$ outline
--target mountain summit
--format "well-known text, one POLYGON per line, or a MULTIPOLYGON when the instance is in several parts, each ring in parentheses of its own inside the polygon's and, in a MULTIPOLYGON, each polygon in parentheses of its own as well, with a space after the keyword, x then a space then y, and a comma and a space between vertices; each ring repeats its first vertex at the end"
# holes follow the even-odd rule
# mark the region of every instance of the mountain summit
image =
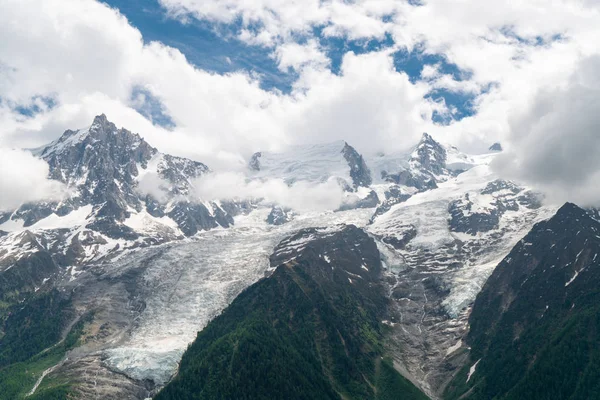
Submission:
MULTIPOLYGON (((68 189, 69 195, 60 202, 27 204, 12 212, 0 216, 0 223, 9 219, 28 227, 53 214, 62 218, 88 205, 91 211, 85 215, 85 226, 111 238, 133 240, 147 233, 136 231, 135 222, 141 218, 159 227, 159 231, 169 236, 192 235, 199 231, 221 226, 226 227, 234 223, 230 212, 236 212, 233 206, 226 211, 214 202, 201 204, 190 200, 189 196, 193 190, 194 180, 209 172, 209 168, 203 163, 162 153, 150 145, 138 135, 122 128, 118 129, 104 114, 95 117, 91 126, 85 129, 66 131, 60 138, 34 152, 49 164, 50 178, 64 183, 68 189)), ((164 240, 161 234, 155 235, 154 239, 164 240)))

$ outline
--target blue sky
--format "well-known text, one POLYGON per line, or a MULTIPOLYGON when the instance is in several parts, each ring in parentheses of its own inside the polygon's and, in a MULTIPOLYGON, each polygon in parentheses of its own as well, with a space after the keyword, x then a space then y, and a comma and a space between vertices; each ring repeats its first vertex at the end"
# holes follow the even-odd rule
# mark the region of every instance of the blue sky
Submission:
POLYGON ((249 46, 235 38, 236 26, 231 26, 220 24, 199 21, 191 19, 185 24, 175 19, 168 17, 165 9, 160 6, 157 0, 110 0, 104 2, 117 9, 128 18, 131 24, 139 29, 146 42, 159 41, 167 45, 178 49, 185 54, 188 60, 199 68, 219 73, 224 73, 242 70, 254 73, 260 74, 263 88, 268 89, 276 88, 285 91, 289 91, 295 78, 294 74, 285 74, 278 70, 276 61, 269 56, 270 51, 258 46, 249 46))
MULTIPOLYGON (((236 71, 244 71, 260 76, 261 87, 266 90, 278 90, 284 93, 289 93, 298 75, 294 70, 280 71, 272 54, 273 50, 264 46, 252 45, 240 41, 237 37, 240 27, 239 23, 226 24, 188 19, 185 24, 174 18, 169 17, 165 9, 155 0, 108 0, 104 2, 117 9, 128 18, 131 24, 140 30, 146 42, 158 41, 180 50, 192 64, 204 70, 221 74, 236 71)), ((441 73, 450 75, 458 81, 470 78, 470 71, 461 69, 455 64, 448 62, 444 55, 425 53, 421 48, 411 50, 397 50, 393 55, 395 70, 406 73, 412 82, 420 81, 422 68, 426 65, 437 65, 441 73)), ((330 70, 339 75, 342 58, 348 52, 362 54, 392 47, 395 43, 388 33, 383 40, 373 39, 350 40, 344 37, 325 37, 319 28, 315 28, 313 32, 330 61, 330 70)), ((438 88, 429 92, 426 97, 437 102, 444 102, 453 111, 451 115, 444 115, 434 112, 433 119, 435 123, 444 125, 475 114, 474 102, 476 94, 438 88)), ((154 121, 167 127, 173 125, 168 116, 161 114, 160 107, 152 103, 151 95, 147 94, 148 103, 138 110, 143 114, 152 116, 154 121)), ((420 2, 415 2, 415 7, 419 6, 420 2)))

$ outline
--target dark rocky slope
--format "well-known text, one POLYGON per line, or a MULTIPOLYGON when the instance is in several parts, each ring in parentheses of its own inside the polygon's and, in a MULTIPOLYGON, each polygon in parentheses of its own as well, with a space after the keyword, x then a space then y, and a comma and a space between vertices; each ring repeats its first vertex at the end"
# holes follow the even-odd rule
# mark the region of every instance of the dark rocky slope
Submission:
POLYGON ((471 346, 470 362, 458 375, 447 390, 447 399, 596 399, 600 398, 600 224, 584 210, 567 202, 551 220, 538 223, 498 266, 475 301, 470 319, 468 342, 471 346))

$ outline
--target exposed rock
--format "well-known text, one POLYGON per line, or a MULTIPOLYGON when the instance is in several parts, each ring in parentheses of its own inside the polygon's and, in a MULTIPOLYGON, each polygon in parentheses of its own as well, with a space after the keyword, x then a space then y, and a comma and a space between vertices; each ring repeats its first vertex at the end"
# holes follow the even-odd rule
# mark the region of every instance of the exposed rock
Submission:
POLYGON ((375 208, 379 203, 379 198, 375 191, 371 190, 368 195, 363 198, 343 204, 337 211, 344 211, 353 209, 364 208, 375 208))
POLYGON ((278 206, 273 206, 266 220, 267 223, 276 226, 285 224, 291 220, 291 210, 287 209, 283 209, 282 207, 278 206))
POLYGON ((468 195, 463 199, 457 200, 450 203, 448 210, 451 218, 449 223, 451 231, 467 233, 474 235, 480 232, 487 232, 497 228, 499 223, 499 210, 495 209, 483 209, 480 211, 473 212, 473 204, 469 199, 468 195))
POLYGON ((493 144, 489 147, 490 152, 491 151, 496 152, 502 152, 503 150, 503 148, 501 144, 497 142, 493 144))
POLYGON ((499 192, 504 190, 516 194, 522 191, 522 188, 518 186, 514 183, 509 181, 498 179, 488 183, 485 188, 480 192, 483 194, 491 194, 499 192))
MULTIPOLYGON (((22 219, 26 227, 54 213, 62 217, 85 205, 92 205, 95 216, 86 227, 116 239, 135 240, 141 235, 123 224, 132 212, 141 212, 145 210, 153 217, 160 218, 166 215, 176 215, 181 231, 188 235, 218 226, 230 226, 233 222, 232 215, 215 203, 210 204, 210 211, 203 205, 188 206, 189 199, 185 199, 195 179, 210 171, 208 167, 200 162, 160 153, 139 136, 125 129, 119 129, 103 115, 96 116, 90 128, 76 131, 68 130, 60 138, 48 145, 35 151, 50 166, 50 177, 66 184, 72 194, 61 202, 28 204, 22 206, 11 215, 14 220, 22 219), (139 176, 154 174, 158 185, 151 194, 139 192, 139 176), (164 193, 160 198, 155 197, 158 192, 164 193)), ((0 221, 7 219, 7 214, 2 214, 0 221)), ((159 241, 165 238, 152 238, 159 241)))
POLYGON ((250 160, 248 165, 250 169, 256 171, 260 171, 260 158, 262 155, 262 153, 261 152, 257 152, 255 153, 254 153, 250 160))
POLYGON ((396 185, 391 187, 385 191, 385 199, 379 206, 376 210, 370 221, 371 223, 380 215, 382 215, 391 209, 394 205, 399 204, 409 199, 412 195, 404 192, 400 186, 396 185))
POLYGON ((348 164, 350 168, 350 175, 352 179, 354 186, 357 187, 361 186, 363 187, 367 187, 372 184, 372 179, 370 171, 365 162, 362 155, 361 155, 351 146, 350 146, 346 141, 343 150, 342 148, 342 153, 348 164))
POLYGON ((419 143, 413 150, 408 159, 407 166, 395 172, 385 171, 381 171, 381 178, 385 181, 399 185, 416 188, 419 192, 437 188, 437 183, 443 182, 461 172, 460 170, 454 171, 449 170, 446 165, 447 156, 447 152, 445 148, 428 134, 424 133, 419 143))
POLYGON ((446 159, 447 155, 445 149, 427 133, 424 133, 420 143, 419 143, 412 156, 410 162, 412 165, 425 172, 425 171, 437 176, 449 174, 446 168, 446 159))
POLYGON ((497 229, 501 216, 505 213, 511 211, 518 211, 522 206, 528 209, 539 209, 542 205, 540 195, 517 185, 513 182, 501 180, 496 180, 487 184, 480 194, 466 195, 462 198, 451 202, 448 209, 450 216, 449 225, 451 231, 467 233, 472 235, 497 229))

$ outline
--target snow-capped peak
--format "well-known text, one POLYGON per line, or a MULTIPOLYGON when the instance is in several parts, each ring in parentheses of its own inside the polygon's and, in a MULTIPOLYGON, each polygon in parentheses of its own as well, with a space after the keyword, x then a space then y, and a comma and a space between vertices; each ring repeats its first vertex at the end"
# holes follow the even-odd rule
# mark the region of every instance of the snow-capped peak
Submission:
POLYGON ((69 196, 59 203, 28 204, 9 214, 0 215, 0 222, 9 218, 13 226, 28 227, 48 217, 64 217, 86 205, 92 205, 94 218, 87 222, 86 227, 113 237, 134 240, 138 237, 139 230, 128 226, 126 222, 132 216, 146 212, 161 221, 171 217, 171 222, 167 221, 166 227, 177 226, 186 235, 193 235, 199 230, 208 229, 218 226, 228 226, 233 222, 231 216, 218 206, 198 204, 188 197, 195 178, 210 171, 206 165, 196 161, 161 153, 137 134, 116 126, 103 114, 96 117, 88 128, 77 130, 67 130, 60 138, 34 153, 48 162, 51 178, 62 182, 69 188, 69 196))
POLYGON ((502 152, 503 150, 503 148, 501 144, 502 143, 496 142, 489 147, 489 151, 496 152, 502 152))
POLYGON ((323 182, 332 179, 340 179, 346 188, 362 186, 368 186, 371 182, 370 173, 363 158, 354 148, 344 141, 337 141, 328 143, 308 145, 297 145, 280 152, 258 152, 254 154, 248 164, 253 177, 260 178, 273 178, 282 179, 291 184, 298 181, 323 182))

